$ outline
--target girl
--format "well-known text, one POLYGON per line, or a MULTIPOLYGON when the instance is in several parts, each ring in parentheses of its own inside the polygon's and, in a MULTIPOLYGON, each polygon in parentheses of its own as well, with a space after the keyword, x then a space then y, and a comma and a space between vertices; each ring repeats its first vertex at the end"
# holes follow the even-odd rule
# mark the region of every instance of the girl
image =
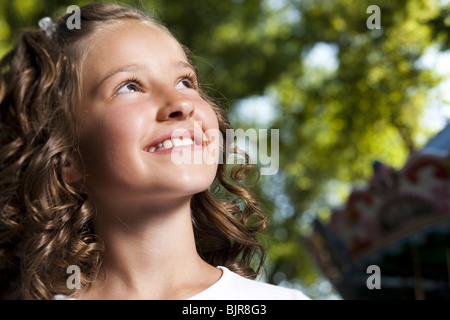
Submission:
POLYGON ((0 293, 3 298, 40 299, 308 299, 300 291, 279 287, 254 280, 264 261, 264 251, 254 236, 268 225, 256 198, 246 187, 246 183, 253 175, 254 169, 249 163, 227 167, 223 158, 230 152, 239 152, 221 141, 226 129, 231 129, 225 113, 202 93, 189 53, 163 25, 137 10, 106 3, 97 3, 81 7, 80 29, 67 28, 68 14, 55 24, 47 23, 42 30, 30 30, 23 33, 15 48, 1 60, 0 109, 0 293), (176 164, 171 157, 174 153, 218 160, 176 164), (80 286, 70 286, 67 270, 76 270, 80 286))

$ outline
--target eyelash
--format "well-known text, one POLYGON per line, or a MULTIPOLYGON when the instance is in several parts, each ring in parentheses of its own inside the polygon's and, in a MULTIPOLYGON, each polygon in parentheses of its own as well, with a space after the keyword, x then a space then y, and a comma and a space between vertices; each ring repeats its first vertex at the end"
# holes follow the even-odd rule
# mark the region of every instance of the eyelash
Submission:
POLYGON ((128 85, 133 84, 137 87, 137 90, 142 90, 142 86, 140 82, 137 78, 130 78, 118 86, 118 87, 115 91, 114 96, 120 95, 119 90, 120 90, 128 85))
POLYGON ((198 90, 197 76, 193 73, 186 73, 185 75, 180 78, 179 82, 184 80, 187 79, 191 84, 193 89, 198 90))
MULTIPOLYGON (((142 86, 140 81, 136 78, 130 78, 124 82, 120 85, 118 87, 115 91, 114 96, 121 95, 117 92, 128 85, 133 84, 137 85, 136 86, 138 91, 142 91, 142 86)), ((177 83, 178 83, 184 80, 189 80, 190 84, 192 85, 192 89, 197 90, 198 90, 197 76, 193 73, 188 73, 184 75, 183 75, 177 83)))

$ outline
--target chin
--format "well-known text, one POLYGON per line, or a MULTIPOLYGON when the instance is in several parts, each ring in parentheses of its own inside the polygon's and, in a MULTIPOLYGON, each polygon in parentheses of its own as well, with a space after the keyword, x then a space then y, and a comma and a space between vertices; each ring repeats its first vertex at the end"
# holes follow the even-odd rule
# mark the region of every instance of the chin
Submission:
POLYGON ((176 170, 173 175, 174 179, 174 184, 178 190, 184 190, 186 193, 193 194, 207 190, 211 185, 215 179, 216 171, 211 168, 205 168, 204 166, 198 167, 195 165, 190 165, 189 167, 182 170, 176 170))

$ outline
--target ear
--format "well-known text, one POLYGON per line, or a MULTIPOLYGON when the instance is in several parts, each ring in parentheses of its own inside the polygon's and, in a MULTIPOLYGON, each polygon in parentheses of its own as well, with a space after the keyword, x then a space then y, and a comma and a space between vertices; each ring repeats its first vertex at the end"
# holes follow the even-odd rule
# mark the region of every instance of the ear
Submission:
POLYGON ((62 173, 61 171, 63 181, 67 184, 74 184, 81 181, 84 177, 83 171, 80 169, 80 165, 81 161, 80 162, 79 157, 71 153, 65 157, 62 169, 62 173))

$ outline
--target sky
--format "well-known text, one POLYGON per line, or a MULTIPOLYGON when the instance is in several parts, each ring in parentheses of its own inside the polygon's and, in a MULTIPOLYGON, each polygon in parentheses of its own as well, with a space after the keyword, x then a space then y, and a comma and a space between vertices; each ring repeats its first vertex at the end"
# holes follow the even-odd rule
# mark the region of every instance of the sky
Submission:
POLYGON ((425 110, 425 114, 422 120, 424 125, 437 131, 443 128, 450 119, 450 51, 440 52, 437 47, 430 47, 418 62, 421 67, 428 69, 434 69, 438 74, 446 77, 447 79, 441 82, 439 86, 430 90, 429 95, 429 103, 425 110))

